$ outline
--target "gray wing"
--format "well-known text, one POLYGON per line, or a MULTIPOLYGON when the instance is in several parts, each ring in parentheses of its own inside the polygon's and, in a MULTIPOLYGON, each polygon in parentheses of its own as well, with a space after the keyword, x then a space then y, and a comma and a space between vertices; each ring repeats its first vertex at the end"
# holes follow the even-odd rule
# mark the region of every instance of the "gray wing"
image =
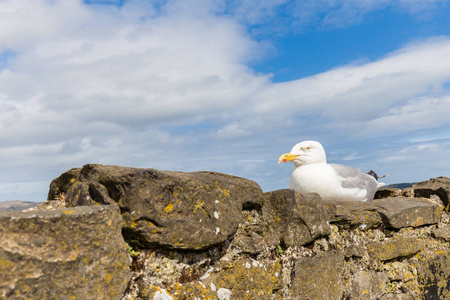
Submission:
POLYGON ((360 171, 360 170, 347 166, 336 164, 328 164, 333 167, 334 171, 342 178, 342 187, 347 188, 352 188, 367 189, 367 196, 368 202, 372 200, 377 190, 377 181, 371 176, 367 174, 360 171))

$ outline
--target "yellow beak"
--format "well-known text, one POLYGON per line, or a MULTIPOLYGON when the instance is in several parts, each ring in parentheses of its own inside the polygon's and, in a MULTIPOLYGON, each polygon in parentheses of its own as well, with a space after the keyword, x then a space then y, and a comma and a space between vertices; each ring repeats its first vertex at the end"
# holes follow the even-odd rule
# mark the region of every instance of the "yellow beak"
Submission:
POLYGON ((288 162, 289 161, 295 160, 299 155, 295 155, 288 153, 281 155, 278 160, 278 162, 279 164, 288 162))

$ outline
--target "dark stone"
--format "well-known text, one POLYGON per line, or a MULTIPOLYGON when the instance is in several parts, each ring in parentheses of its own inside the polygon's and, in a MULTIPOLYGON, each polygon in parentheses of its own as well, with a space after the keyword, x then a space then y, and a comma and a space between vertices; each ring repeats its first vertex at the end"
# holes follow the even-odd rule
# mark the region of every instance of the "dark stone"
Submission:
POLYGON ((255 255, 260 253, 276 245, 280 242, 280 237, 268 224, 260 223, 261 224, 243 225, 238 231, 232 242, 232 247, 237 249, 240 252, 251 254, 255 255))
POLYGON ((101 299, 119 299, 125 291, 130 277, 128 249, 121 234, 121 226, 122 220, 118 206, 96 206, 94 207, 80 207, 48 211, 44 210, 38 210, 23 212, 16 212, 0 213, 0 296, 9 299, 92 299, 93 297, 101 299))
POLYGON ((442 215, 442 207, 424 198, 393 197, 395 198, 390 198, 374 200, 373 202, 381 216, 386 226, 391 228, 398 229, 406 227, 416 227, 426 225, 434 224, 438 223, 442 215))
POLYGON ((357 228, 364 230, 377 228, 383 223, 377 211, 375 205, 371 202, 349 201, 323 201, 330 219, 330 223, 334 224, 343 229, 348 229, 357 228))
POLYGON ((430 198, 430 196, 434 194, 438 196, 443 202, 447 210, 449 209, 450 189, 450 178, 442 176, 442 177, 433 178, 429 180, 413 184, 412 187, 414 189, 414 193, 415 197, 421 197, 430 198))
POLYGON ((293 298, 301 300, 305 299, 327 299, 331 300, 336 299, 342 299, 343 291, 343 286, 341 282, 341 277, 344 266, 344 257, 339 251, 329 251, 310 258, 303 258, 296 263, 293 276, 292 288, 293 298))
POLYGON ((264 193, 264 205, 262 209, 262 216, 264 220, 278 235, 283 243, 287 246, 298 246, 307 244, 322 236, 329 235, 331 231, 328 220, 328 216, 325 209, 323 202, 318 194, 308 194, 302 195, 291 189, 285 189, 264 193))
POLYGON ((426 258, 419 260, 418 273, 418 279, 423 299, 430 299, 435 300, 446 299, 450 299, 450 252, 447 251, 443 253, 438 253, 426 258))
POLYGON ((61 196, 62 195, 66 195, 68 191, 69 188, 71 188, 71 184, 78 178, 81 168, 74 168, 65 172, 51 182, 48 196, 47 200, 54 200, 61 196))
POLYGON ((379 199, 393 197, 399 196, 401 193, 401 189, 395 188, 384 188, 377 190, 375 194, 374 199, 379 199))
POLYGON ((52 182, 49 194, 49 199, 60 193, 66 193, 65 201, 71 206, 117 203, 121 210, 125 222, 123 230, 124 238, 129 244, 141 247, 162 247, 180 249, 193 249, 198 250, 222 243, 235 233, 238 226, 242 219, 242 207, 256 207, 262 205, 262 192, 259 186, 254 182, 246 179, 224 174, 209 172, 195 172, 189 173, 132 168, 116 166, 86 165, 81 169, 73 169, 63 174, 52 182))

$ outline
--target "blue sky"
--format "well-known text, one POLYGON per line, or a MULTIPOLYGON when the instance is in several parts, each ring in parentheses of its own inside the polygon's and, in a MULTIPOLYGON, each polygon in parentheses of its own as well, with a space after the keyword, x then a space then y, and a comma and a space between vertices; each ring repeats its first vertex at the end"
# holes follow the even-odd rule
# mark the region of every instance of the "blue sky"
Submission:
POLYGON ((277 158, 301 140, 316 140, 324 144, 329 162, 346 164, 365 171, 372 169, 390 176, 382 180, 387 183, 420 181, 439 176, 450 176, 450 66, 450 0, 264 0, 260 1, 192 0, 150 1, 2 0, 0 7, 0 200, 45 201, 50 181, 68 169, 90 163, 111 164, 168 170, 190 171, 205 170, 223 172, 255 180, 266 191, 287 187, 292 165, 277 165, 277 158))

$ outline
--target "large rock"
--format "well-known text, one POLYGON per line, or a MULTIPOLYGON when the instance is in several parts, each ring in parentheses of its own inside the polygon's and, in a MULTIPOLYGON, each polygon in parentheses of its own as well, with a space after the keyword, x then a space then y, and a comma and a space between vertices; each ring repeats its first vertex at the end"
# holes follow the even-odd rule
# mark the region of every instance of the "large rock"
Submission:
POLYGON ((153 169, 143 169, 114 166, 92 165, 85 165, 82 169, 71 169, 52 182, 48 198, 53 200, 58 194, 65 193, 65 200, 70 206, 115 203, 119 205, 125 222, 123 232, 125 240, 129 243, 141 247, 163 247, 181 249, 203 249, 223 242, 236 232, 238 225, 242 220, 242 208, 248 206, 261 206, 262 196, 262 191, 256 183, 246 179, 224 174, 209 172, 196 172, 188 173, 182 172, 160 171, 153 169))
POLYGON ((370 257, 383 261, 391 260, 397 258, 409 256, 414 254, 420 251, 424 246, 424 242, 413 237, 396 236, 392 238, 385 240, 381 242, 373 242, 367 245, 369 252, 370 257))
POLYGON ((343 229, 349 229, 358 228, 362 230, 365 230, 377 228, 382 224, 382 220, 376 209, 376 206, 371 202, 349 201, 323 201, 327 210, 330 219, 330 223, 332 223, 343 229))
POLYGON ((0 213, 0 297, 10 299, 119 299, 125 291, 130 277, 128 249, 121 234, 121 226, 122 220, 117 206, 97 206, 95 207, 80 207, 50 211, 40 210, 21 212, 7 212, 0 213))
POLYGON ((291 189, 283 189, 264 194, 264 205, 262 208, 262 215, 264 220, 269 224, 270 228, 278 234, 280 240, 287 246, 299 246, 307 244, 322 236, 329 235, 331 231, 329 224, 328 214, 325 209, 323 202, 318 194, 306 194, 302 195, 291 189))
POLYGON ((434 224, 438 223, 442 215, 442 207, 424 198, 393 197, 384 199, 374 200, 373 203, 376 207, 386 225, 391 228, 398 229, 406 227, 416 227, 426 225, 434 224))
POLYGON ((341 278, 344 266, 344 255, 337 251, 329 251, 310 258, 303 258, 296 263, 294 270, 292 287, 293 297, 300 300, 307 299, 326 299, 331 300, 336 299, 342 299, 343 290, 343 286, 341 282, 341 278))
POLYGON ((448 250, 442 253, 436 253, 429 257, 425 257, 419 261, 418 272, 418 277, 423 299, 450 299, 450 252, 448 250))
POLYGON ((438 196, 443 202, 447 210, 449 209, 450 191, 450 178, 442 176, 441 177, 433 178, 429 180, 413 184, 412 187, 414 189, 414 193, 415 197, 423 197, 430 198, 430 196, 434 194, 438 196))

